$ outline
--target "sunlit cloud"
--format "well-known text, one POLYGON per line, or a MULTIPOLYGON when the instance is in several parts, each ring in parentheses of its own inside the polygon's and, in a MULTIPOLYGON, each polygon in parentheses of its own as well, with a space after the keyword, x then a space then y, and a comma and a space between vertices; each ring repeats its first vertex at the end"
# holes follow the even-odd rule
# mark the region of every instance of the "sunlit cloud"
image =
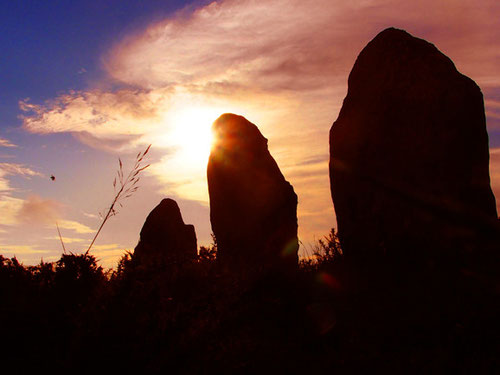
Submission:
POLYGON ((42 250, 38 248, 36 247, 38 246, 24 245, 2 245, 1 244, 0 249, 4 254, 8 254, 11 253, 10 257, 11 256, 24 255, 33 254, 43 254, 49 252, 46 250, 42 250))
MULTIPOLYGON (((44 134, 68 132, 88 146, 104 150, 130 150, 150 144, 163 155, 146 171, 160 182, 162 193, 207 203, 206 162, 210 141, 209 126, 221 113, 231 112, 243 115, 256 124, 269 141, 270 151, 299 196, 300 235, 311 238, 313 233, 326 233, 335 220, 330 195, 326 158, 328 153, 328 130, 337 116, 346 93, 348 75, 360 50, 382 29, 392 26, 404 29, 433 43, 453 60, 460 71, 475 80, 481 87, 485 95, 489 130, 499 129, 500 50, 497 46, 500 39, 500 30, 497 26, 500 2, 493 0, 465 0, 404 2, 395 0, 351 2, 324 0, 227 0, 211 3, 154 23, 116 43, 102 58, 107 77, 117 89, 92 88, 85 91, 71 91, 39 105, 26 99, 20 102, 24 127, 27 131, 44 134)), ((494 155, 491 162, 492 184, 498 186, 500 165, 494 155)))
POLYGON ((500 148, 490 149, 490 175, 492 188, 496 198, 497 210, 500 216, 500 148))
POLYGON ((5 175, 20 175, 26 177, 38 176, 42 176, 42 174, 33 170, 30 168, 25 166, 25 165, 14 163, 0 163, 0 174, 5 175))
POLYGON ((11 190, 11 188, 7 179, 3 178, 2 177, 0 172, 0 192, 3 192, 11 190))
MULTIPOLYGON (((8 176, 21 176, 26 178, 30 178, 34 176, 42 176, 42 174, 33 170, 25 165, 14 163, 0 163, 0 194, 11 193, 14 189, 11 185, 8 176)), ((2 199, 1 195, 0 199, 2 199)))
MULTIPOLYGON (((6 195, 0 195, 0 212, 2 213, 2 217, 1 224, 4 225, 9 226, 18 224, 18 213, 23 205, 24 201, 25 200, 6 195)), ((0 180, 0 187, 1 185, 1 178, 0 180)))
POLYGON ((99 216, 98 215, 84 212, 83 215, 89 218, 94 219, 99 219, 99 216))
POLYGON ((127 38, 113 49, 105 61, 109 74, 117 80, 141 87, 154 88, 177 85, 191 86, 195 89, 212 92, 243 91, 249 87, 274 91, 278 89, 300 89, 324 86, 324 76, 330 77, 335 73, 325 67, 335 67, 341 54, 325 44, 335 36, 336 41, 349 39, 334 26, 349 10, 356 8, 342 2, 273 0, 275 1, 226 1, 214 2, 195 11, 188 17, 183 14, 178 18, 168 19, 150 26, 143 33, 127 38), (323 70, 322 75, 317 74, 317 69, 323 70))
POLYGON ((19 147, 18 146, 12 143, 8 140, 0 137, 0 147, 4 147, 13 148, 19 147))
POLYGON ((157 131, 162 124, 163 112, 168 111, 168 92, 161 90, 156 92, 140 90, 120 90, 112 92, 95 90, 89 91, 70 92, 42 105, 32 104, 28 100, 24 100, 19 103, 21 109, 24 128, 30 132, 44 134, 66 132, 74 133, 83 142, 95 147, 105 146, 109 143, 114 144, 116 148, 120 148, 136 141, 142 135, 157 131))
POLYGON ((62 238, 63 243, 66 244, 80 243, 88 240, 80 238, 78 238, 67 237, 61 236, 63 237, 53 236, 52 236, 44 238, 47 240, 55 240, 60 241, 62 238))
POLYGON ((71 230, 77 233, 82 234, 86 234, 95 233, 95 230, 83 224, 76 221, 68 220, 59 220, 57 223, 59 227, 59 228, 64 229, 71 230))
POLYGON ((233 88, 267 90, 274 92, 278 90, 307 91, 314 89, 322 90, 346 79, 355 58, 363 46, 377 33, 387 26, 403 27, 438 44, 458 59, 462 59, 466 70, 474 71, 476 78, 492 84, 492 76, 499 82, 497 60, 500 53, 496 47, 498 32, 496 27, 500 5, 494 0, 483 1, 480 6, 473 0, 401 2, 397 0, 349 2, 325 0, 227 0, 212 3, 196 10, 188 17, 183 13, 178 17, 155 23, 139 34, 130 36, 117 44, 104 60, 109 74, 118 81, 149 89, 177 86, 191 86, 208 91, 225 94, 233 88))
POLYGON ((124 255, 127 251, 131 251, 133 249, 128 249, 115 243, 107 244, 95 245, 92 247, 91 254, 95 256, 99 261, 99 263, 107 267, 111 268, 116 267, 117 259, 124 255))
POLYGON ((16 257, 21 263, 29 265, 33 265, 37 264, 41 261, 48 262, 52 262, 57 261, 60 257, 60 255, 55 255, 54 251, 39 245, 27 244, 20 245, 14 244, 0 244, 0 251, 2 255, 8 258, 16 257))

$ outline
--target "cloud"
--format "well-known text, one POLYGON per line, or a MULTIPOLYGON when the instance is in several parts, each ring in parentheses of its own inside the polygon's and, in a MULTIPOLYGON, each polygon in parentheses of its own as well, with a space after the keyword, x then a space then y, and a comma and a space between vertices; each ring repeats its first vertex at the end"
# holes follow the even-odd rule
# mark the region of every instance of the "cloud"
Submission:
POLYGON ((55 261, 60 258, 60 254, 56 253, 52 250, 48 250, 49 248, 35 244, 25 244, 21 245, 13 244, 0 244, 0 253, 4 256, 8 258, 17 257, 18 260, 24 264, 33 265, 38 264, 42 259, 46 262, 50 262, 55 261))
POLYGON ((14 148, 18 147, 18 146, 12 143, 8 140, 0 137, 0 147, 5 147, 14 148))
POLYGON ((86 91, 73 91, 42 104, 31 104, 28 99, 20 101, 19 105, 23 113, 22 117, 24 128, 30 132, 44 134, 66 132, 74 133, 80 140, 93 146, 99 147, 98 139, 106 147, 106 142, 115 143, 115 149, 128 142, 133 142, 141 135, 150 133, 162 125, 162 111, 168 110, 168 93, 164 90, 149 92, 142 90, 122 90, 110 92, 98 90, 86 91))
POLYGON ((41 250, 36 247, 38 246, 26 245, 1 245, 0 247, 0 251, 2 251, 2 254, 7 255, 7 257, 11 257, 19 255, 36 254, 41 254, 49 252, 46 250, 41 250), (11 253, 11 255, 7 254, 11 253))
MULTIPOLYGON (((15 227, 27 229, 27 226, 34 227, 45 227, 48 225, 53 225, 61 214, 63 209, 63 205, 56 201, 49 199, 45 199, 35 194, 30 195, 25 198, 14 197, 13 194, 18 190, 10 186, 10 182, 7 177, 10 176, 21 176, 29 179, 34 176, 43 176, 42 174, 22 164, 12 163, 0 163, 0 201, 1 225, 8 227, 9 231, 15 227)), ((2 229, 3 233, 7 229, 2 229)))
POLYGON ((500 148, 490 149, 490 170, 491 186, 493 191, 496 198, 497 211, 500 216, 500 148))
POLYGON ((22 204, 17 212, 17 222, 24 224, 47 225, 54 225, 60 216, 62 211, 62 206, 60 203, 50 199, 45 199, 35 195, 29 195, 26 200, 23 200, 22 204))
MULTIPOLYGON (((91 134, 94 139, 113 139, 129 135, 144 135, 157 131, 178 96, 186 92, 195 97, 215 96, 226 98, 226 104, 241 96, 250 105, 264 95, 280 96, 281 100, 288 101, 287 95, 304 100, 306 95, 323 95, 321 105, 333 99, 332 90, 339 87, 345 88, 348 74, 358 53, 366 43, 385 27, 391 26, 402 27, 437 44, 477 80, 491 86, 493 77, 499 77, 500 68, 497 63, 500 53, 495 46, 500 35, 494 14, 500 14, 500 6, 497 1, 487 0, 478 5, 476 1, 467 0, 440 2, 427 0, 416 3, 391 0, 348 3, 342 1, 320 0, 242 0, 212 2, 189 13, 183 12, 149 26, 144 30, 126 37, 111 48, 103 58, 103 64, 110 78, 119 86, 134 87, 134 89, 71 91, 43 104, 31 104, 28 100, 20 101, 25 129, 36 133, 70 132, 91 134)), ((80 138, 86 143, 86 135, 80 138)))
POLYGON ((249 82, 263 90, 290 89, 300 89, 323 86, 324 82, 317 73, 318 69, 323 70, 323 75, 331 76, 331 69, 323 68, 338 66, 338 60, 344 57, 328 44, 332 40, 346 39, 333 25, 351 9, 342 2, 273 0, 269 1, 231 1, 215 2, 196 10, 188 17, 168 19, 150 26, 141 34, 129 37, 114 47, 105 60, 107 71, 116 80, 137 86, 151 88, 179 85, 196 85, 209 88, 214 85, 237 87, 248 87, 249 82))
POLYGON ((99 219, 99 216, 98 215, 89 213, 83 212, 83 215, 89 218, 94 219, 99 219))
POLYGON ((240 0, 226 0, 212 3, 196 10, 186 18, 185 14, 150 25, 144 32, 130 36, 116 45, 104 60, 107 71, 116 81, 151 89, 162 87, 194 84, 203 87, 220 84, 235 87, 250 87, 262 90, 291 90, 298 91, 324 88, 345 79, 360 49, 377 33, 387 26, 403 27, 441 45, 476 69, 484 81, 491 81, 498 71, 495 60, 500 54, 495 46, 498 39, 497 17, 500 6, 495 0, 484 0, 480 6, 473 0, 401 2, 396 0, 347 2, 326 0, 274 0, 270 1, 240 0))
POLYGON ((0 163, 0 174, 4 175, 20 175, 25 177, 40 176, 44 176, 40 173, 35 171, 30 168, 25 166, 25 165, 14 163, 0 163))
POLYGON ((76 221, 68 220, 59 220, 58 222, 58 226, 62 229, 72 230, 73 231, 80 234, 86 234, 95 233, 95 230, 87 226, 76 221))
MULTIPOLYGON (((62 237, 63 242, 66 244, 80 243, 81 242, 87 241, 86 239, 69 237, 62 237)), ((58 236, 52 236, 44 238, 47 240, 55 240, 59 241, 62 239, 58 236)))
MULTIPOLYGON (((2 220, 0 224, 9 226, 18 224, 18 213, 22 207, 24 202, 22 199, 17 198, 6 195, 0 195, 0 211, 2 214, 2 220)), ((2 183, 0 178, 0 188, 2 183)))
POLYGON ((119 250, 123 251, 123 248, 118 244, 112 243, 114 244, 108 244, 94 245, 92 248, 93 252, 105 253, 106 252, 119 250))
MULTIPOLYGON (((486 114, 488 125, 489 131, 496 131, 496 132, 500 131, 500 99, 488 99, 485 103, 486 114)), ((500 95, 500 87, 496 90, 490 90, 489 93, 495 95, 500 95)), ((500 139, 495 141, 500 145, 500 139)))
POLYGON ((7 195, 0 195, 0 209, 1 215, 0 232, 2 236, 0 240, 0 250, 3 254, 22 255, 24 260, 28 260, 32 265, 40 260, 34 254, 43 254, 44 259, 57 259, 57 250, 60 246, 60 240, 57 235, 56 222, 63 234, 63 240, 65 244, 80 244, 90 239, 77 236, 64 236, 68 231, 85 236, 96 232, 92 229, 78 221, 62 219, 64 206, 60 203, 51 199, 45 199, 36 195, 31 195, 24 199, 17 198, 7 195), (15 243, 18 238, 22 238, 22 246, 15 243))
POLYGON ((91 250, 92 255, 96 256, 100 263, 107 267, 112 268, 116 268, 118 259, 128 251, 131 251, 131 249, 128 249, 115 243, 111 243, 113 244, 108 244, 94 245, 91 250))
POLYGON ((104 150, 109 152, 113 152, 117 150, 121 150, 129 148, 131 144, 132 145, 139 143, 141 136, 136 134, 137 135, 125 134, 118 134, 106 136, 97 136, 87 131, 82 131, 78 132, 73 132, 73 136, 82 143, 92 148, 97 149, 104 150))
POLYGON ((31 169, 22 164, 12 163, 0 163, 0 193, 4 192, 9 192, 14 190, 10 185, 10 181, 5 177, 10 176, 22 176, 26 178, 30 178, 34 176, 42 176, 42 174, 31 169))

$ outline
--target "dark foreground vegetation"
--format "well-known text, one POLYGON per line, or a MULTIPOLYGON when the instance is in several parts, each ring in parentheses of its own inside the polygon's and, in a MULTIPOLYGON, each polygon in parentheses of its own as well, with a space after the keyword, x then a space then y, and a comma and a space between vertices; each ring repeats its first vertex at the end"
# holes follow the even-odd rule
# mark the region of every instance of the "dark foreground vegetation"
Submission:
POLYGON ((45 368, 72 371, 105 369, 116 373, 126 370, 185 374, 208 373, 290 373, 314 374, 340 372, 435 373, 491 373, 499 366, 498 305, 499 287, 496 264, 489 262, 469 262, 466 267, 458 262, 439 262, 396 270, 386 262, 373 262, 363 267, 350 265, 343 257, 334 231, 317 245, 317 261, 303 261, 295 274, 258 273, 234 274, 221 270, 216 260, 216 247, 202 248, 197 260, 181 264, 138 266, 132 254, 125 254, 114 272, 104 272, 93 255, 64 254, 56 263, 41 263, 36 266, 24 266, 15 259, 0 258, 0 312, 3 367, 10 366, 23 371, 45 368))

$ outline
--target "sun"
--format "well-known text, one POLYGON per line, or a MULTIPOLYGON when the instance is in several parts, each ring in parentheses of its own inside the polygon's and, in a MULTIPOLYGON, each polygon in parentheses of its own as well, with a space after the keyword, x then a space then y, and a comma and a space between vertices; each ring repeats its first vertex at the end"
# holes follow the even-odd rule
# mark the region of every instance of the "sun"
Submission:
POLYGON ((177 112, 173 117, 174 129, 172 135, 176 144, 180 147, 180 151, 186 159, 186 161, 193 162, 208 160, 212 144, 213 138, 211 128, 212 123, 216 118, 213 110, 206 108, 194 108, 190 109, 184 109, 177 112))
POLYGON ((168 120, 171 126, 171 131, 168 135, 168 144, 175 148, 176 158, 180 159, 186 168, 193 168, 206 167, 213 142, 212 124, 221 113, 218 109, 209 107, 197 107, 193 106, 179 109, 170 114, 168 120))
POLYGON ((239 113, 246 114, 239 105, 226 101, 217 102, 210 100, 197 98, 190 95, 186 95, 161 110, 161 121, 156 122, 153 130, 146 140, 158 149, 163 149, 165 152, 158 162, 152 164, 148 171, 159 179, 164 186, 162 192, 169 195, 173 195, 205 204, 209 203, 207 180, 207 165, 215 138, 212 132, 212 125, 223 113, 239 113))

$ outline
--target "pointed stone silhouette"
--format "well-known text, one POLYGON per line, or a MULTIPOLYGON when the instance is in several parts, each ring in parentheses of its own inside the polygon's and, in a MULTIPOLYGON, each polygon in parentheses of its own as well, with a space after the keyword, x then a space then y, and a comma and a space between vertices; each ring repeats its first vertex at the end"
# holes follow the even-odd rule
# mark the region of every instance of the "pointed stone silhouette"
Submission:
POLYGON ((257 127, 243 117, 232 114, 223 114, 212 124, 216 140, 210 156, 207 171, 210 205, 210 216, 213 232, 217 240, 218 248, 218 260, 223 264, 236 270, 261 268, 288 269, 297 268, 298 257, 297 218, 297 197, 291 185, 285 179, 276 162, 268 151, 267 140, 260 132, 257 127))
POLYGON ((458 72, 452 61, 433 45, 402 30, 390 28, 378 34, 360 53, 349 76, 348 92, 339 115, 330 131, 330 170, 331 192, 337 218, 338 231, 346 256, 367 260, 383 255, 415 251, 414 257, 431 246, 436 248, 473 247, 478 238, 495 229, 498 224, 495 199, 490 186, 489 169, 489 152, 482 93, 474 81, 458 72))
POLYGON ((135 249, 134 256, 139 264, 159 264, 164 265, 176 263, 194 259, 197 255, 197 241, 194 226, 184 224, 178 204, 173 200, 168 198, 162 200, 148 215, 140 233, 140 239, 138 244, 135 249))

